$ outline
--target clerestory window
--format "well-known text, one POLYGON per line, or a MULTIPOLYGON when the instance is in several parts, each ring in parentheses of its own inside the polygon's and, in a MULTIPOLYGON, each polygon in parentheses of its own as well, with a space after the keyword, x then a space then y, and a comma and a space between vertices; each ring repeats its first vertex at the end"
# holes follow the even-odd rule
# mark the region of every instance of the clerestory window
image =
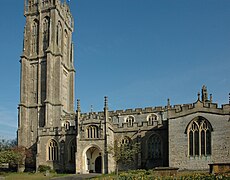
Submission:
POLYGON ((133 116, 129 116, 126 118, 126 122, 128 126, 133 126, 134 120, 135 120, 133 116))
POLYGON ((211 155, 211 136, 212 128, 210 122, 204 118, 199 116, 191 121, 187 128, 188 146, 189 156, 206 156, 211 155))
POLYGON ((152 115, 149 115, 147 119, 148 123, 148 125, 157 125, 158 124, 157 117, 155 114, 150 114, 152 115))

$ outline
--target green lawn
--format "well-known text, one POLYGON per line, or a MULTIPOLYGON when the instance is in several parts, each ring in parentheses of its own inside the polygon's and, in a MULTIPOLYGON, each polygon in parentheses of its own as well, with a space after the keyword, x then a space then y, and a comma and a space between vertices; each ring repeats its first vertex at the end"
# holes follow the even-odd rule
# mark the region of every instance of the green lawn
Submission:
POLYGON ((65 176, 68 174, 60 174, 52 173, 48 176, 45 176, 44 173, 6 173, 2 175, 0 175, 5 177, 5 180, 47 180, 53 177, 56 177, 65 176))

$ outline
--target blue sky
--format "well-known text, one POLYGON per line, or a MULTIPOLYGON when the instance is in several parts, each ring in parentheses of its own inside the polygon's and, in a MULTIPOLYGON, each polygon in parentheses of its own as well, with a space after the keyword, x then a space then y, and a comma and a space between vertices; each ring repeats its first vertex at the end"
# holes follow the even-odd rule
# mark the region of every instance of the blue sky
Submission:
MULTIPOLYGON (((222 104, 228 103, 228 94, 230 90, 230 1, 226 0, 71 0, 69 4, 75 21, 75 28, 73 39, 75 46, 75 58, 76 78, 75 99, 81 99, 81 107, 83 112, 89 111, 92 104, 94 111, 103 111, 103 96, 109 96, 109 106, 110 110, 154 106, 165 106, 169 97, 172 104, 182 104, 195 102, 197 98, 197 93, 201 88, 203 84, 207 85, 209 92, 213 94, 213 101, 222 104)), ((23 30, 25 22, 23 14, 23 0, 1 1, 0 2, 0 46, 1 52, 0 69, 0 138, 16 138, 17 120, 17 108, 19 100, 20 65, 19 61, 22 50, 23 30)))

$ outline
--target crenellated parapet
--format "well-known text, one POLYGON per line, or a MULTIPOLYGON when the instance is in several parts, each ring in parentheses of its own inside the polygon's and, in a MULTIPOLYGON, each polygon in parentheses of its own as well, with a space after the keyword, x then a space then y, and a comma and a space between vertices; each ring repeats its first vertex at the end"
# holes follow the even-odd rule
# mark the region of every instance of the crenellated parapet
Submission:
POLYGON ((65 127, 49 127, 39 128, 38 131, 38 135, 41 136, 59 136, 68 135, 72 135, 76 134, 76 128, 74 126, 70 126, 67 130, 65 127))
POLYGON ((62 2, 59 0, 25 0, 24 5, 24 14, 25 16, 30 15, 37 14, 40 12, 49 11, 52 9, 57 9, 58 12, 60 16, 66 24, 68 28, 70 28, 71 32, 72 30, 73 32, 74 22, 73 18, 70 12, 70 9, 66 2, 62 2))
POLYGON ((158 107, 149 107, 143 108, 127 109, 123 110, 109 111, 110 116, 122 115, 137 114, 145 114, 150 113, 161 112, 166 110, 166 107, 160 106, 156 106, 158 107))
POLYGON ((103 120, 104 118, 104 112, 92 112, 88 113, 82 113, 80 116, 80 120, 86 121, 84 120, 103 120))
POLYGON ((168 111, 168 118, 175 118, 188 115, 191 114, 199 112, 208 113, 225 115, 229 115, 230 111, 230 105, 228 104, 223 105, 220 107, 219 108, 217 103, 205 102, 203 102, 199 100, 192 104, 174 105, 174 106, 169 108, 168 111))

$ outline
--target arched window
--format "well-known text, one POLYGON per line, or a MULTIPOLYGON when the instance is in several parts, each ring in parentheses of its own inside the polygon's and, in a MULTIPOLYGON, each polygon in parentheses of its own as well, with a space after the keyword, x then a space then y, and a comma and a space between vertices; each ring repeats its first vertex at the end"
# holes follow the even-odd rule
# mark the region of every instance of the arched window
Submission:
POLYGON ((62 22, 58 21, 57 29, 57 33, 56 40, 57 45, 61 51, 62 37, 62 28, 61 23, 62 22))
POLYGON ((67 120, 64 124, 65 129, 68 130, 70 129, 70 122, 68 121, 67 120))
POLYGON ((89 126, 87 129, 87 137, 90 138, 94 139, 95 138, 99 138, 99 136, 98 127, 96 126, 89 126))
POLYGON ((162 142, 160 136, 156 134, 154 134, 149 138, 148 143, 148 158, 151 159, 161 159, 162 157, 162 142))
POLYGON ((32 52, 33 54, 37 54, 38 52, 38 30, 39 30, 38 26, 38 22, 36 19, 33 23, 32 28, 32 35, 31 46, 32 52))
POLYGON ((58 145, 56 141, 55 140, 51 140, 49 143, 48 148, 48 160, 51 161, 57 161, 58 159, 58 145))
POLYGON ((76 143, 75 139, 74 139, 70 141, 69 146, 69 160, 70 162, 74 162, 75 160, 76 145, 76 143))
POLYGON ((66 29, 64 32, 64 42, 63 47, 64 45, 63 49, 63 53, 65 61, 67 64, 68 54, 68 34, 66 29))
POLYGON ((148 125, 157 125, 158 124, 157 117, 155 114, 152 114, 147 117, 148 125))
POLYGON ((44 18, 43 23, 43 50, 46 50, 48 48, 49 44, 49 20, 46 16, 46 18, 44 18))
POLYGON ((188 146, 189 156, 198 156, 205 155, 203 156, 211 155, 211 134, 212 128, 210 123, 204 118, 199 116, 191 121, 187 128, 188 142, 188 146))
POLYGON ((131 139, 129 137, 125 136, 121 141, 121 145, 129 145, 131 143, 131 139))
POLYGON ((126 119, 127 125, 129 126, 133 126, 134 121, 134 117, 132 116, 128 116, 126 119))

